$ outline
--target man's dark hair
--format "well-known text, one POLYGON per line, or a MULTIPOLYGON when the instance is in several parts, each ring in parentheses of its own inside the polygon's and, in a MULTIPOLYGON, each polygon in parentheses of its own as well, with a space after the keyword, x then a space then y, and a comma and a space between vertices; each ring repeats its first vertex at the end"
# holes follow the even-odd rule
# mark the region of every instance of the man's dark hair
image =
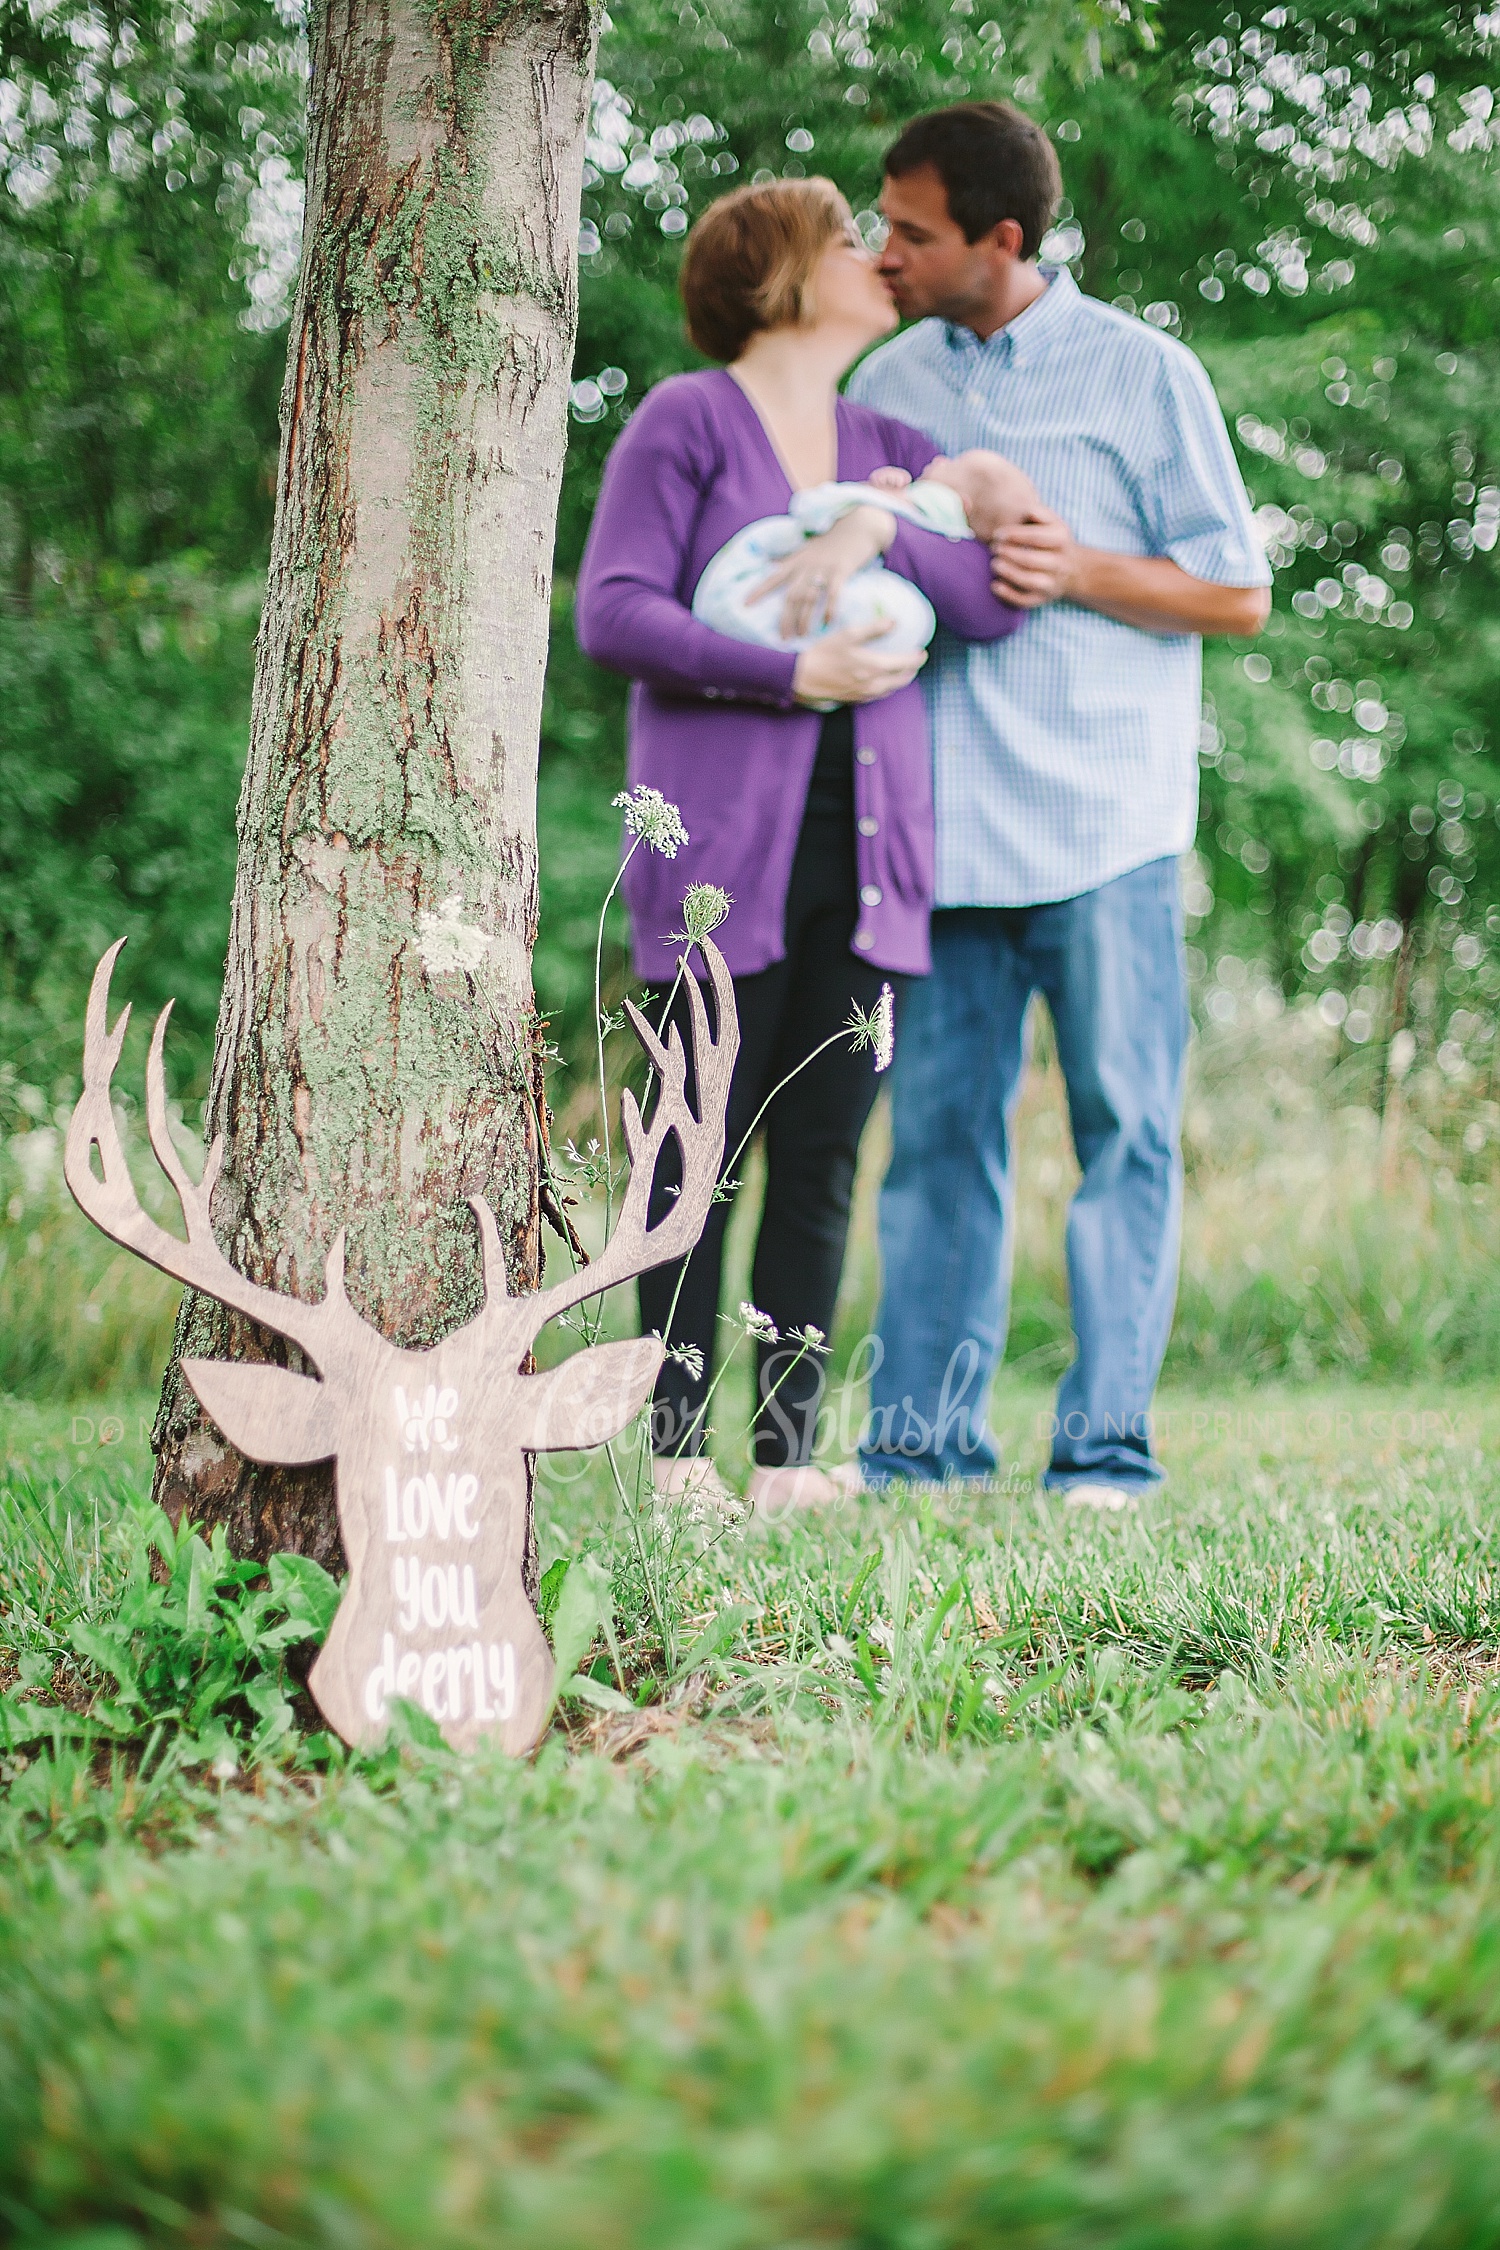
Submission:
POLYGON ((972 244, 1003 220, 1015 220, 1022 228, 1022 257, 1035 258, 1062 194, 1062 179, 1056 155, 1044 130, 1009 102, 963 103, 923 115, 908 125, 886 155, 885 174, 896 179, 930 166, 943 180, 950 214, 972 244))

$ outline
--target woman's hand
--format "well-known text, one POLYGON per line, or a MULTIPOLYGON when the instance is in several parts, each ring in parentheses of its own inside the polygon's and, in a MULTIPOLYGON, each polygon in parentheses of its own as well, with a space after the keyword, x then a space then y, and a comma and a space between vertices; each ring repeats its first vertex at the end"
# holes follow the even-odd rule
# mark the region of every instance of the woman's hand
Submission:
POLYGON ((902 653, 882 653, 876 643, 890 627, 873 624, 830 633, 798 655, 793 678, 793 694, 798 701, 818 707, 878 701, 910 683, 926 660, 926 650, 902 653))
POLYGON ((888 549, 896 533, 896 519, 889 511, 866 504, 853 509, 826 532, 810 539, 772 570, 747 600, 756 604, 778 591, 784 595, 779 628, 784 640, 800 639, 833 617, 840 593, 849 577, 888 549))

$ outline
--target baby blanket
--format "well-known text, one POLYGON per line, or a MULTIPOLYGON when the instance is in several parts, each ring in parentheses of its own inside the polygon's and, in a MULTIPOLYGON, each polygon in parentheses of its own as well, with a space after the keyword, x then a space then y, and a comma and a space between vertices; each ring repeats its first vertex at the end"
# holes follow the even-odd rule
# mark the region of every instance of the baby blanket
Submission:
POLYGON ((692 600, 693 616, 728 637, 760 646, 801 651, 831 631, 878 624, 883 627, 879 645, 890 653, 905 653, 928 647, 936 630, 936 616, 923 593, 875 558, 846 581, 832 615, 806 636, 785 640, 779 630, 782 601, 778 590, 757 603, 748 599, 778 562, 858 506, 873 504, 953 540, 971 536, 958 494, 944 486, 919 481, 892 493, 865 484, 827 483, 793 495, 788 515, 762 518, 744 527, 707 563, 692 600))

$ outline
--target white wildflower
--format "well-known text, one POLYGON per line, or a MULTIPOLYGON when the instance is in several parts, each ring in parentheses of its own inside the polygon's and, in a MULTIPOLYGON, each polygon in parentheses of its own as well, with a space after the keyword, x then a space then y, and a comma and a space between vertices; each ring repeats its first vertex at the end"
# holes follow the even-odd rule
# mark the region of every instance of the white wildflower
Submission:
POLYGON ((677 806, 666 800, 658 790, 638 784, 634 790, 618 794, 612 801, 616 808, 622 809, 627 832, 645 841, 649 847, 668 859, 674 858, 680 848, 688 843, 689 837, 677 806))
POLYGON ((667 1359, 683 1366, 695 1381, 701 1380, 704 1369, 704 1358, 701 1349, 695 1345, 681 1345, 668 1348, 666 1354, 667 1359))
POLYGON ((733 902, 730 894, 719 886, 706 883, 696 883, 689 886, 683 897, 683 929, 673 933, 674 938, 689 944, 698 943, 727 919, 733 902))
POLYGON ((895 1033, 894 995, 890 982, 883 982, 873 1015, 875 1030, 874 1048, 875 1054, 874 1071, 880 1075, 890 1066, 894 1055, 895 1033))
POLYGON ((867 1012, 855 1004, 847 1025, 855 1053, 869 1047, 874 1052, 874 1070, 877 1075, 883 1073, 893 1061, 895 1038, 894 993, 887 981, 882 986, 874 1007, 867 1012))
POLYGON ((746 1300, 740 1303, 739 1316, 747 1335, 766 1342, 778 1341, 778 1330, 771 1317, 746 1300))
POLYGON ((441 901, 436 912, 419 912, 417 947, 424 966, 430 974, 436 975, 455 970, 472 974, 480 968, 493 940, 484 931, 461 920, 464 902, 462 893, 454 893, 441 901))
POLYGON ((809 1323, 805 1327, 788 1331, 788 1340, 801 1345, 807 1352, 822 1353, 827 1350, 827 1340, 824 1332, 815 1325, 809 1323))
POLYGON ((55 1128, 45 1125, 34 1125, 30 1131, 12 1136, 7 1145, 21 1175, 23 1200, 33 1201, 41 1196, 58 1170, 59 1136, 55 1128))

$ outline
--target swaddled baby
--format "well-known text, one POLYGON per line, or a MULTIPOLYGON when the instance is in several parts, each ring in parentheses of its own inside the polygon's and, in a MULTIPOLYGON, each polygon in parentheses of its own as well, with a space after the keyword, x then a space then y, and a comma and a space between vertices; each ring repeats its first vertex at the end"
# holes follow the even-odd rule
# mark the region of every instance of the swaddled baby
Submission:
POLYGON ((988 542, 1001 527, 1026 520, 1041 503, 1029 478, 1001 455, 978 449, 933 461, 916 482, 904 470, 888 466, 874 471, 867 483, 828 483, 794 494, 787 515, 759 519, 738 532, 706 565, 692 600, 693 616, 728 637, 762 646, 801 651, 831 631, 878 626, 881 651, 899 655, 927 647, 936 631, 936 616, 922 591, 874 558, 846 580, 830 614, 808 634, 786 639, 780 631, 781 602, 773 589, 757 599, 770 572, 805 541, 824 532, 855 508, 873 504, 950 539, 977 538, 988 542))

